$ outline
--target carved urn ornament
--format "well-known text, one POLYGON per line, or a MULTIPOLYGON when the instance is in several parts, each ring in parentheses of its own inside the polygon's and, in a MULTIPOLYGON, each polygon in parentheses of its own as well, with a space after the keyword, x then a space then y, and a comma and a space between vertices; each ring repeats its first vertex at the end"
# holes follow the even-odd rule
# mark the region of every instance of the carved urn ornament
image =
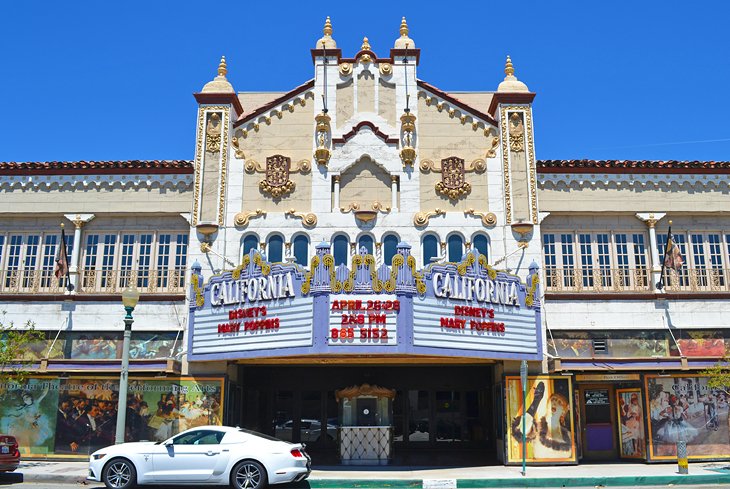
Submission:
POLYGON ((416 116, 407 109, 401 117, 401 147, 400 154, 404 167, 409 166, 413 166, 416 156, 416 151, 413 145, 413 139, 415 127, 416 116))
POLYGON ((326 167, 331 156, 331 152, 329 148, 330 136, 330 118, 325 110, 324 110, 315 117, 316 125, 316 129, 317 147, 314 153, 314 157, 318 164, 326 167))

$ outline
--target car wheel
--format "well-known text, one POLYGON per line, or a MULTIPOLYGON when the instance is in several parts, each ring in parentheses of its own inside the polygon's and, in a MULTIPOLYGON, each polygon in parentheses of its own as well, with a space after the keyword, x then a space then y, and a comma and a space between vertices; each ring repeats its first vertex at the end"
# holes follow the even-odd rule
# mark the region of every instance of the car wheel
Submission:
POLYGON ((266 487, 267 483, 267 476, 264 467, 258 462, 251 460, 244 460, 235 465, 231 473, 231 485, 236 489, 262 489, 266 487))
POLYGON ((102 480, 108 489, 128 489, 134 487, 136 484, 136 471, 133 464, 129 461, 124 459, 113 459, 104 467, 102 475, 102 480))

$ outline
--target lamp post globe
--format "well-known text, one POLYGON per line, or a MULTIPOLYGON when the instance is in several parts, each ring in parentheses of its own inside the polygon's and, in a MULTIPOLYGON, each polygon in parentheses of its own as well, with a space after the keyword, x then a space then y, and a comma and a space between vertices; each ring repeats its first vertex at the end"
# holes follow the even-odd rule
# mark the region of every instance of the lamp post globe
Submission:
POLYGON ((130 280, 127 287, 122 291, 122 303, 126 312, 124 319, 124 330, 122 359, 118 394, 117 419, 115 435, 115 444, 125 443, 125 431, 127 408, 128 375, 129 365, 129 354, 131 334, 131 329, 133 322, 132 313, 138 302, 140 294, 133 281, 134 280, 130 280))

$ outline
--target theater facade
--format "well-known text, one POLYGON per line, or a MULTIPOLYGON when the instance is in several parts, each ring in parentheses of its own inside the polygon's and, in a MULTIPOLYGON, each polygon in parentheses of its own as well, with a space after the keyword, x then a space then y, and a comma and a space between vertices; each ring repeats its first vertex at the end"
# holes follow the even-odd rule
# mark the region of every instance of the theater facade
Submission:
POLYGON ((313 71, 287 92, 236 92, 223 57, 213 78, 194 94, 197 104, 193 160, 0 163, 0 228, 0 303, 3 323, 34 321, 44 338, 26 349, 32 375, 22 384, 0 384, 0 430, 18 435, 25 458, 81 458, 114 441, 123 331, 120 291, 133 284, 141 293, 132 329, 126 441, 163 440, 183 430, 210 424, 238 425, 306 445, 319 465, 473 465, 522 463, 524 440, 528 464, 572 464, 595 461, 673 462, 678 440, 686 440, 690 460, 730 459, 730 398, 709 386, 705 370, 720 361, 730 345, 730 203, 730 162, 536 160, 532 104, 535 94, 517 77, 510 57, 489 61, 500 84, 477 92, 445 91, 418 77, 420 63, 439 63, 418 49, 404 18, 388 46, 371 45, 366 37, 355 54, 341 52, 329 17, 320 38, 309 45, 313 71), (59 281, 52 272, 62 241, 68 250, 69 273, 59 281), (679 250, 668 267, 662 267, 669 242, 679 250))

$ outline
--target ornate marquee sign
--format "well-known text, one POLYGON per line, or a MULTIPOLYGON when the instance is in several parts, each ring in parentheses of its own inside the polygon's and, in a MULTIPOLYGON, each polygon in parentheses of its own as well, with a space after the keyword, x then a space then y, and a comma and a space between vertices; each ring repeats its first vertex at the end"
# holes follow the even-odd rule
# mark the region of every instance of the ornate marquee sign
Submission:
POLYGON ((399 243, 391 265, 376 266, 375 257, 363 252, 352 257, 352 270, 344 265, 336 266, 328 243, 317 245, 308 271, 294 264, 269 264, 253 249, 235 269, 213 277, 204 285, 199 266, 193 268, 191 284, 189 352, 191 361, 335 354, 340 355, 385 354, 524 359, 540 359, 540 316, 537 265, 531 266, 526 285, 517 277, 492 269, 484 256, 473 250, 458 264, 433 264, 420 273, 407 243, 399 243))

